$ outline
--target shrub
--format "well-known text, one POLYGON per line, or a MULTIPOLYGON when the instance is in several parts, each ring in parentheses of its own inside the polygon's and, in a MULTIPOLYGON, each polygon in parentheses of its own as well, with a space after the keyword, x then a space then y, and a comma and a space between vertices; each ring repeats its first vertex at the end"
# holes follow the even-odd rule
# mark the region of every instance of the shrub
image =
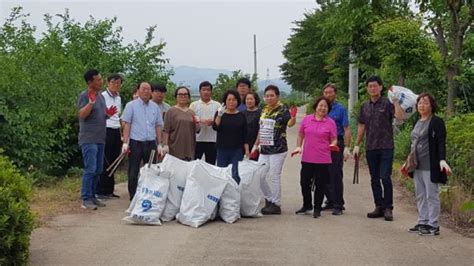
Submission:
POLYGON ((411 133, 413 126, 407 122, 404 125, 399 128, 395 130, 394 137, 394 144, 395 148, 394 155, 395 159, 401 160, 405 160, 410 152, 411 140, 411 133))
POLYGON ((451 119, 446 123, 447 131, 447 161, 453 170, 452 181, 460 182, 472 195, 474 183, 474 117, 474 113, 461 115, 451 119))
POLYGON ((29 251, 30 235, 33 228, 33 217, 29 208, 29 201, 31 184, 26 178, 21 175, 8 158, 4 156, 0 156, 0 265, 22 265, 27 264, 29 251))

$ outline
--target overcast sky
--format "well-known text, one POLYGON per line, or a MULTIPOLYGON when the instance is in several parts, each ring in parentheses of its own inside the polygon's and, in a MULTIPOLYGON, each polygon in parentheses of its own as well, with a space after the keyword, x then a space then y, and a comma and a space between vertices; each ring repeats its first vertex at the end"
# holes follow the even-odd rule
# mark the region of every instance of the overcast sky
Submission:
POLYGON ((69 8, 71 17, 80 22, 84 22, 91 15, 96 18, 110 18, 117 15, 119 25, 123 27, 123 35, 126 43, 136 40, 142 41, 145 35, 145 28, 154 24, 158 25, 156 37, 167 42, 165 54, 174 67, 183 65, 207 68, 234 70, 241 69, 247 73, 253 73, 253 34, 257 34, 257 53, 258 73, 261 79, 266 78, 268 68, 270 78, 281 77, 278 66, 284 62, 281 52, 291 33, 291 29, 295 20, 300 20, 305 12, 313 10, 317 5, 314 0, 272 1, 267 0, 249 1, 226 0, 216 1, 163 1, 159 0, 151 1, 113 1, 109 0, 87 1, 70 0, 46 1, 18 1, 0 0, 2 21, 7 17, 13 6, 21 5, 31 16, 29 21, 41 31, 45 29, 43 16, 46 12, 52 15, 64 12, 65 8, 69 8))

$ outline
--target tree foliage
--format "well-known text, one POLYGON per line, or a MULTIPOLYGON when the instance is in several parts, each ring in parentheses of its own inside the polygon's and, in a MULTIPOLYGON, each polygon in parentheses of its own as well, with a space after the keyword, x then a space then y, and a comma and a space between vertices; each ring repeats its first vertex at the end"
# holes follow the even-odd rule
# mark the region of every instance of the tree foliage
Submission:
MULTIPOLYGON (((445 76, 448 84, 447 93, 447 110, 449 114, 454 113, 456 99, 459 95, 459 87, 464 83, 458 79, 463 75, 463 71, 472 72, 472 65, 466 65, 463 56, 465 55, 464 50, 472 48, 466 48, 466 44, 473 45, 464 41, 470 39, 473 33, 474 9, 474 2, 470 0, 418 0, 416 2, 420 5, 420 9, 427 23, 427 28, 432 34, 436 42, 443 59, 443 67, 445 71, 445 76)), ((470 61, 472 62, 472 56, 470 61)))
MULTIPOLYGON (((427 66, 433 64, 433 54, 436 52, 434 44, 430 38, 424 32, 420 30, 422 23, 415 20, 404 18, 396 18, 390 20, 380 21, 373 24, 373 31, 369 38, 372 43, 375 43, 374 49, 381 61, 381 68, 392 72, 398 75, 398 84, 404 86, 407 75, 412 77, 424 71, 427 66)), ((395 82, 392 77, 392 82, 395 82)))
POLYGON ((394 1, 358 1, 341 0, 343 1, 318 1, 321 7, 306 14, 302 20, 295 22, 295 27, 283 52, 284 57, 288 60, 281 67, 284 78, 296 90, 312 93, 329 81, 334 82, 341 88, 347 88, 348 65, 352 61, 357 62, 361 70, 361 77, 365 77, 367 73, 372 74, 380 68, 381 64, 380 56, 375 48, 377 44, 370 37, 373 31, 373 24, 400 16, 410 16, 406 3, 394 1), (355 59, 349 57, 351 52, 356 55, 355 59))
MULTIPOLYGON (((334 82, 344 91, 348 86, 348 66, 351 61, 359 66, 359 80, 363 80, 374 74, 380 75, 387 85, 398 83, 404 85, 417 92, 428 91, 434 94, 440 102, 445 103, 448 112, 452 112, 455 104, 458 112, 470 112, 474 103, 474 94, 470 89, 474 85, 473 55, 474 47, 472 22, 474 13, 473 0, 433 1, 422 0, 410 1, 388 1, 340 0, 338 1, 316 1, 321 5, 316 9, 307 13, 303 19, 295 22, 295 27, 283 52, 286 61, 281 67, 284 78, 295 90, 314 93, 327 82, 334 82), (419 12, 411 8, 415 4, 419 4, 419 12), (355 57, 350 57, 351 52, 355 57)), ((365 93, 362 82, 359 86, 361 94, 365 93)))
POLYGON ((245 74, 240 70, 235 70, 237 71, 233 71, 231 75, 226 74, 222 73, 219 74, 213 87, 213 96, 216 101, 221 101, 223 95, 225 91, 232 89, 236 89, 236 85, 237 81, 241 78, 246 78, 250 80, 252 85, 251 87, 254 91, 258 91, 257 81, 257 77, 255 75, 245 74))
POLYGON ((168 60, 164 58, 163 50, 165 43, 154 44, 155 27, 150 27, 143 42, 136 41, 132 44, 124 45, 120 27, 116 27, 117 18, 97 20, 92 17, 84 24, 74 21, 66 10, 64 14, 53 16, 45 15, 44 20, 48 29, 39 37, 35 38, 36 29, 27 22, 28 14, 23 14, 21 6, 13 10, 0 29, 0 94, 0 141, 6 155, 22 168, 39 169, 51 172, 56 169, 67 168, 73 158, 81 158, 77 154, 77 118, 76 101, 78 94, 87 87, 82 76, 87 69, 93 68, 98 69, 104 77, 111 73, 121 73, 125 78, 123 89, 124 100, 130 99, 131 89, 139 80, 160 80, 168 83, 170 72, 164 67, 168 60))

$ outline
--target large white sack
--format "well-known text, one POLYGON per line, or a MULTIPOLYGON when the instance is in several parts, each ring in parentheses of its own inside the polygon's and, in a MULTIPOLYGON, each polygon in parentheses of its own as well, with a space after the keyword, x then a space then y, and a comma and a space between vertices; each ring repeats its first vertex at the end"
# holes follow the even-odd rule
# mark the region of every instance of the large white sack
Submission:
POLYGON ((168 194, 168 198, 162 215, 161 220, 166 222, 175 219, 176 215, 179 211, 187 177, 190 173, 195 162, 196 161, 185 161, 168 154, 166 154, 161 164, 161 168, 170 178, 170 185, 168 194))
POLYGON ((133 223, 140 224, 157 225, 161 225, 160 218, 166 202, 169 186, 169 179, 164 176, 160 176, 160 168, 156 165, 149 166, 145 165, 140 171, 140 186, 137 186, 137 190, 129 208, 129 216, 123 218, 123 220, 133 223))
POLYGON ((231 174, 231 168, 228 168, 230 171, 226 176, 229 178, 228 182, 221 197, 219 204, 219 214, 222 220, 227 223, 233 223, 240 218, 240 205, 241 199, 240 190, 239 186, 233 178, 231 174))
MULTIPOLYGON (((137 187, 137 192, 141 187, 142 181, 141 177, 146 171, 146 167, 142 167, 140 170, 138 178, 137 187)), ((128 214, 130 214, 132 210, 136 203, 137 199, 137 197, 133 197, 135 198, 132 198, 131 202, 128 208, 125 212, 128 214)))
POLYGON ((186 181, 186 188, 184 191, 179 212, 176 217, 180 223, 197 228, 209 220, 214 212, 228 182, 228 177, 222 175, 227 171, 223 171, 223 170, 199 160, 197 160, 193 166, 192 170, 186 181))
MULTIPOLYGON (((137 191, 141 189, 141 185, 144 179, 141 179, 141 176, 148 171, 147 170, 146 164, 145 166, 141 168, 139 173, 137 185, 137 191)), ((163 170, 160 163, 156 164, 152 164, 151 168, 159 169, 159 175, 161 176, 169 179, 169 175, 165 172, 163 170)), ((136 202, 137 198, 138 197, 133 197, 128 209, 125 212, 128 214, 130 214, 132 209, 136 202)))
POLYGON ((240 187, 241 198, 240 211, 241 215, 245 217, 258 217, 262 216, 260 209, 260 205, 264 197, 261 188, 261 179, 265 177, 269 170, 269 166, 265 164, 259 163, 255 161, 249 160, 244 160, 240 162, 238 167, 239 171, 239 175, 241 179, 239 187, 240 187))
POLYGON ((418 97, 418 95, 417 95, 410 90, 404 87, 394 85, 389 88, 388 92, 388 96, 390 103, 391 101, 392 104, 394 99, 398 99, 401 107, 405 113, 404 116, 404 120, 402 121, 397 120, 399 119, 395 119, 395 123, 396 125, 400 125, 416 112, 416 101, 418 97))

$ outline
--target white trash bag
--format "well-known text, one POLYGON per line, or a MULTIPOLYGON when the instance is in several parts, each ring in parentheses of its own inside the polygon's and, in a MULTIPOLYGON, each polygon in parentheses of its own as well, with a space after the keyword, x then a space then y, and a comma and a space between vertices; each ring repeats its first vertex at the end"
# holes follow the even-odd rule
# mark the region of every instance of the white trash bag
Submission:
POLYGON ((393 103, 393 99, 398 99, 401 107, 405 113, 403 122, 397 119, 393 119, 395 120, 395 125, 400 125, 410 117, 416 112, 416 101, 418 97, 418 95, 417 95, 410 90, 404 87, 394 85, 389 88, 388 93, 388 98, 391 103, 393 103))
POLYGON ((231 171, 231 167, 226 168, 231 172, 226 174, 227 178, 229 179, 227 184, 221 197, 219 204, 219 214, 222 220, 227 223, 233 223, 239 219, 240 219, 240 211, 241 197, 239 185, 237 183, 232 177, 231 171))
POLYGON ((262 217, 260 205, 264 197, 261 188, 261 179, 265 177, 266 173, 268 173, 269 169, 268 165, 259 163, 255 161, 248 160, 244 160, 239 163, 239 175, 241 179, 239 187, 240 187, 241 197, 240 212, 242 216, 247 217, 262 217))
POLYGON ((228 178, 222 175, 222 171, 217 169, 215 167, 200 160, 196 160, 186 182, 186 188, 184 191, 179 212, 176 217, 179 222, 196 228, 207 222, 211 217, 216 208, 219 201, 228 182, 228 178))
POLYGON ((140 171, 140 184, 132 201, 129 208, 129 216, 123 218, 123 220, 136 224, 161 225, 160 218, 165 206, 169 187, 169 178, 160 175, 160 169, 158 165, 152 165, 150 168, 147 163, 140 171))
POLYGON ((169 175, 170 180, 170 184, 168 196, 164 211, 162 215, 161 220, 166 222, 175 219, 180 207, 183 194, 186 184, 186 180, 191 171, 195 161, 190 161, 190 162, 179 159, 171 155, 166 154, 160 166, 163 172, 169 175))

